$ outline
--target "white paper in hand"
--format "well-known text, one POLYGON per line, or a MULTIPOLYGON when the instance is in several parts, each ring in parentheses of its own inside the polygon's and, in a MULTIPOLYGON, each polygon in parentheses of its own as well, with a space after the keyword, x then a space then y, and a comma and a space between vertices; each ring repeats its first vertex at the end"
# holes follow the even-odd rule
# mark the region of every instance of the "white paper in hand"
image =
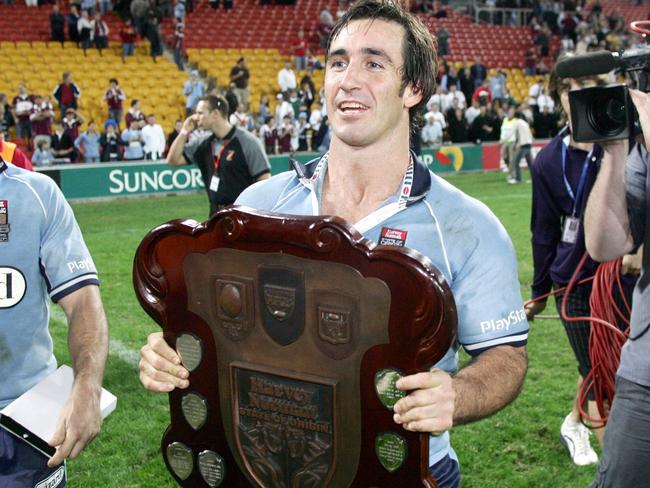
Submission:
MULTIPOLYGON (((50 458, 56 450, 47 444, 55 432, 56 424, 60 413, 71 393, 74 377, 72 368, 66 365, 62 365, 54 372, 0 411, 0 427, 2 427, 31 445, 50 458)), ((102 389, 100 404, 102 418, 106 417, 116 408, 117 398, 107 390, 102 389)))

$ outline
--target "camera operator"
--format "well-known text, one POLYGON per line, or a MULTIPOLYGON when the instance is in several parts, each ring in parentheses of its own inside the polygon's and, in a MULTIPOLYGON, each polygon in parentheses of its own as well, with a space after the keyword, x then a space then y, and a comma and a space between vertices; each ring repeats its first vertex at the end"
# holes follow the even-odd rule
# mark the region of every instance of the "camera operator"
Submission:
MULTIPOLYGON (((650 479, 650 351, 650 280, 650 258, 644 253, 641 275, 635 287, 629 337, 622 350, 620 366, 617 372, 616 396, 609 416, 597 481, 592 484, 592 488, 636 487, 647 486, 650 479)), ((629 152, 629 140, 613 141, 603 145, 604 153, 599 174, 589 199, 585 217, 585 237, 588 251, 595 260, 608 260, 633 251, 642 246, 647 249, 650 237, 650 157, 646 148, 650 138, 650 94, 630 89, 631 99, 638 112, 643 134, 643 142, 636 142, 629 152)))
MULTIPOLYGON (((540 151, 531 167, 532 191, 533 200, 531 222, 534 275, 532 286, 532 301, 526 304, 525 309, 528 320, 533 320, 546 306, 545 296, 553 289, 564 288, 569 282, 585 252, 583 221, 584 211, 589 194, 595 182, 602 150, 598 145, 590 142, 576 142, 573 137, 570 123, 540 151)), ((560 439, 567 449, 574 464, 581 466, 596 463, 599 459, 590 444, 588 428, 584 425, 578 401, 583 380, 590 374, 592 366, 589 354, 589 339, 591 328, 590 321, 573 322, 561 319, 578 364, 579 375, 576 396, 571 411, 565 418, 560 427, 560 439)), ((605 77, 595 76, 561 79, 554 69, 549 80, 549 90, 557 106, 561 106, 565 113, 569 114, 569 91, 607 83, 605 77)), ((591 281, 574 287, 567 298, 566 313, 570 317, 591 315, 590 301, 591 281)), ((592 387, 587 396, 587 409, 590 417, 598 424, 600 417, 592 387)), ((577 277, 578 281, 594 275, 599 264, 588 258, 577 277)), ((622 282, 627 286, 626 295, 631 295, 635 277, 629 277, 622 282)), ((561 291, 555 298, 556 307, 561 316, 561 304, 565 294, 561 291)), ((594 429, 598 439, 602 443, 603 429, 594 429)))

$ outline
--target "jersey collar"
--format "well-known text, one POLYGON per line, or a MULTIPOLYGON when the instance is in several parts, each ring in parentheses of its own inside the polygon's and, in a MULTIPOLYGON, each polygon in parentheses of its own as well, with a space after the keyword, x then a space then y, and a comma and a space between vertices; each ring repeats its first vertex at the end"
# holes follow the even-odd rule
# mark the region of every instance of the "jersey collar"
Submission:
MULTIPOLYGON (((431 174, 428 168, 415 153, 411 151, 411 156, 414 163, 414 167, 413 184, 410 196, 406 205, 410 205, 424 198, 430 189, 431 185, 431 174)), ((310 180, 313 176, 314 172, 322 159, 328 157, 327 153, 319 158, 314 159, 303 165, 295 159, 290 158, 290 162, 297 177, 301 180, 310 180)), ((325 172, 317 177, 322 178, 325 172)))
POLYGON ((0 157, 0 174, 4 172, 7 168, 8 166, 6 162, 4 161, 2 157, 0 157))

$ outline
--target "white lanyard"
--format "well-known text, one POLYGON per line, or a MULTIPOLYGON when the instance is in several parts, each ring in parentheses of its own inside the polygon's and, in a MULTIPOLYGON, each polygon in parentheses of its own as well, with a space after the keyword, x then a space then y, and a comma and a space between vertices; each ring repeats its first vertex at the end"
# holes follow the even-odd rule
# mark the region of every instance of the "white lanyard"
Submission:
MULTIPOLYGON (((397 201, 384 206, 373 212, 354 224, 355 229, 360 233, 364 233, 386 220, 405 209, 411 194, 414 176, 414 163, 411 155, 409 165, 403 179, 400 189, 399 197, 397 201)), ((326 153, 318 163, 310 179, 304 178, 300 179, 301 183, 311 191, 313 215, 319 215, 319 204, 314 186, 328 159, 328 153, 326 153)))

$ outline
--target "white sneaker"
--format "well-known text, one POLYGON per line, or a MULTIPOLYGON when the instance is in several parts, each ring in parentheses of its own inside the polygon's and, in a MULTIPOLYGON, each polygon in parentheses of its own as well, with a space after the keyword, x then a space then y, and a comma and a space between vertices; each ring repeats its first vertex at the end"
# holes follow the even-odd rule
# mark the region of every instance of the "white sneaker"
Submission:
POLYGON ((517 184, 520 182, 514 178, 508 178, 507 181, 508 184, 517 184))
POLYGON ((580 422, 573 422, 570 418, 570 413, 564 420, 561 426, 560 435, 560 439, 567 449, 574 464, 580 466, 584 466, 597 463, 599 458, 596 453, 591 447, 589 438, 591 434, 590 430, 580 422))

